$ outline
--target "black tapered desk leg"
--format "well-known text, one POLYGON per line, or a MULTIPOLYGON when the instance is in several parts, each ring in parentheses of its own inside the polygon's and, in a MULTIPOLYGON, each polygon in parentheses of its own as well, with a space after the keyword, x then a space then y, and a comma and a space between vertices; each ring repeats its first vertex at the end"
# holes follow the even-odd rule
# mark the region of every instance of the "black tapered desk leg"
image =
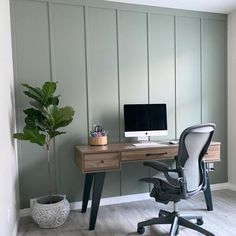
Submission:
POLYGON ((90 174, 86 174, 85 178, 84 189, 83 195, 82 208, 81 212, 84 213, 86 212, 88 203, 91 190, 92 184, 94 177, 94 173, 88 173, 90 174))
POLYGON ((96 223, 97 215, 99 207, 102 192, 105 176, 105 172, 101 172, 99 173, 95 173, 94 176, 93 192, 92 199, 92 203, 90 217, 89 230, 94 230, 96 223))
POLYGON ((213 209, 212 199, 210 185, 208 173, 207 174, 207 187, 205 191, 204 190, 204 195, 207 207, 208 212, 209 211, 212 211, 213 209))

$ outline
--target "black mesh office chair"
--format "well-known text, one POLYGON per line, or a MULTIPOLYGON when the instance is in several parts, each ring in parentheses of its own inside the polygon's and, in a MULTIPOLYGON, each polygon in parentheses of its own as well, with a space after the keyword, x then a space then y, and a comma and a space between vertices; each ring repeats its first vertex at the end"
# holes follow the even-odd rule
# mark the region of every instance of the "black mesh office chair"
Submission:
POLYGON ((140 179, 143 181, 155 184, 150 194, 150 196, 155 198, 156 201, 166 204, 173 200, 174 204, 174 211, 171 212, 160 210, 159 214, 159 218, 155 218, 138 223, 137 230, 138 234, 143 234, 145 230, 144 226, 159 224, 171 224, 171 227, 169 235, 172 236, 177 235, 179 230, 179 225, 187 227, 206 235, 212 236, 213 234, 199 226, 203 224, 202 216, 196 215, 186 215, 180 214, 177 207, 177 203, 182 199, 187 199, 193 196, 202 190, 206 190, 206 170, 203 158, 209 146, 215 129, 215 124, 210 123, 208 124, 202 124, 190 127, 184 130, 181 135, 179 141, 179 146, 178 155, 176 158, 176 169, 171 169, 166 165, 157 161, 150 161, 144 162, 145 166, 151 167, 163 173, 163 177, 154 178, 156 177, 140 179), (197 224, 191 223, 192 218, 197 220, 197 224))

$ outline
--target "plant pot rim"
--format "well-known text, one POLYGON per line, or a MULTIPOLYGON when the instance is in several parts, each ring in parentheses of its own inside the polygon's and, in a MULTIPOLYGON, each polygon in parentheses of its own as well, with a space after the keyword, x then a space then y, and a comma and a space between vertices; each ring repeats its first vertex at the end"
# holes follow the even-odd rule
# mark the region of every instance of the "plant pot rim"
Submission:
POLYGON ((65 199, 66 199, 66 196, 61 194, 54 194, 52 195, 47 195, 41 196, 37 198, 34 199, 34 204, 45 205, 45 206, 48 205, 55 205, 59 203, 65 199), (48 201, 49 199, 51 199, 55 201, 56 202, 48 203, 48 201))

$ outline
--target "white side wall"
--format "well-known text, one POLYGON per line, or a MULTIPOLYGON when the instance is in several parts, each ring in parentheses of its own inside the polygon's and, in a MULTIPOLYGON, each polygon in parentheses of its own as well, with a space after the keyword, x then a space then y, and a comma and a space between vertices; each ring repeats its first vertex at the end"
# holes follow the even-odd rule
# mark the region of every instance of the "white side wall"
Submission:
POLYGON ((236 185, 236 11, 234 11, 234 12, 228 15, 228 170, 229 182, 232 184, 236 185))
POLYGON ((18 186, 17 163, 14 147, 14 140, 12 140, 12 132, 14 132, 15 123, 14 108, 13 72, 12 57, 11 38, 10 13, 9 0, 0 0, 0 112, 0 182, 0 235, 5 236, 11 236, 16 235, 18 218, 18 186))

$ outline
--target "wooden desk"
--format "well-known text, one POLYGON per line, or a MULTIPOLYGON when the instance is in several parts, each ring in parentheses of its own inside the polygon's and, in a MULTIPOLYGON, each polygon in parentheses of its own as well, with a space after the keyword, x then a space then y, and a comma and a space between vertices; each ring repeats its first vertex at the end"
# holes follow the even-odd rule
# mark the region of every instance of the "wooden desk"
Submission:
MULTIPOLYGON (((76 153, 75 160, 81 172, 86 174, 84 188, 82 208, 82 212, 86 212, 91 188, 93 182, 93 191, 89 230, 94 230, 96 223, 97 215, 99 207, 103 185, 106 171, 107 172, 120 170, 123 163, 132 162, 142 162, 148 160, 159 160, 174 159, 178 152, 178 145, 163 143, 166 146, 153 146, 137 147, 127 143, 120 143, 118 144, 109 144, 105 146, 91 146, 87 145, 79 146, 81 145, 76 146, 76 153)), ((205 162, 211 163, 220 161, 220 142, 212 142, 204 158, 205 162)), ((213 210, 209 181, 208 179, 207 189, 204 194, 208 210, 213 210)))

